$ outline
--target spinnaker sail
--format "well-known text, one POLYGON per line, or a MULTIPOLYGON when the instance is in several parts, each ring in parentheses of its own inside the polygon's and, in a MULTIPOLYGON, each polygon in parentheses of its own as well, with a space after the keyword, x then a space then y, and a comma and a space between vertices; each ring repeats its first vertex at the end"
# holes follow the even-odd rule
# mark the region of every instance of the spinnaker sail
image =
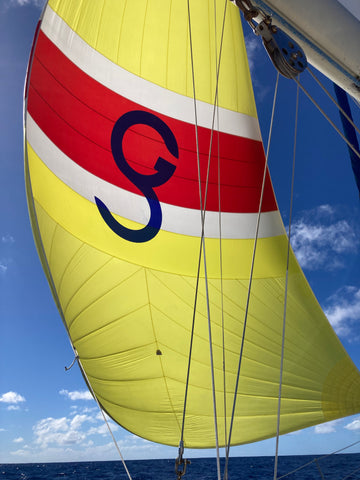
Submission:
MULTIPOLYGON (((234 400, 236 396, 232 445, 268 438, 276 434, 288 241, 275 198, 264 155, 238 9, 227 0, 181 0, 95 1, 50 0, 45 8, 29 64, 25 109, 25 168, 29 210, 37 248, 54 297, 85 376, 103 409, 124 428, 151 441, 178 446, 181 433, 191 331, 194 335, 184 429, 184 446, 197 448, 214 447, 213 391, 209 345, 210 325, 219 442, 224 446, 234 400), (247 323, 237 392, 235 391, 245 317, 247 323), (249 277, 252 281, 248 305, 249 277), (256 237, 256 255, 252 265, 256 237)), ((360 375, 328 323, 291 250, 290 254, 280 431, 284 433, 360 412, 360 375)))

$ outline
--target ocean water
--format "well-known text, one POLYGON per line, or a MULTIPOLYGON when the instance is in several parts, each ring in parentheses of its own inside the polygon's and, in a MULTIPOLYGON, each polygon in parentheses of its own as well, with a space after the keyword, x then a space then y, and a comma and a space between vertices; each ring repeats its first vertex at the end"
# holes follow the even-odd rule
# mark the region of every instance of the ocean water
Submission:
MULTIPOLYGON (((121 461, 111 462, 47 463, 43 464, 0 464, 0 480, 126 480, 127 476, 121 461)), ((287 456, 279 457, 278 470, 278 479, 304 465, 308 464, 306 467, 282 478, 294 480, 339 480, 344 479, 351 480, 360 479, 360 454, 338 454, 315 461, 316 457, 310 456, 287 456)), ((258 480, 273 479, 274 461, 273 457, 236 457, 229 460, 229 480, 258 480)), ((158 460, 128 461, 126 463, 133 480, 177 480, 174 468, 174 460, 158 460)), ((217 480, 216 459, 208 459, 194 458, 188 467, 183 480, 217 480)))

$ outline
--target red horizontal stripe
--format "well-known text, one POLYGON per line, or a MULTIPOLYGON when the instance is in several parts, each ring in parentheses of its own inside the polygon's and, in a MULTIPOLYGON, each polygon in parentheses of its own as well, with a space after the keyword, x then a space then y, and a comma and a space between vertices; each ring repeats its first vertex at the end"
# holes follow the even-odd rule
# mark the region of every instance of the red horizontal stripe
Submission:
MULTIPOLYGON (((137 189, 120 171, 113 158, 110 145, 111 132, 117 119, 130 110, 149 110, 115 93, 97 82, 73 64, 41 31, 35 52, 31 73, 28 101, 28 111, 42 130, 58 148, 79 165, 93 174, 113 184, 132 192, 139 193, 137 189)), ((167 124, 175 135, 179 148, 179 159, 172 158, 160 136, 154 129, 141 125, 134 127, 126 133, 123 144, 125 158, 135 171, 146 174, 154 173, 154 165, 159 155, 176 166, 175 173, 167 182, 155 189, 161 202, 195 209, 199 208, 198 176, 195 129, 193 125, 153 112, 167 124)), ((224 212, 258 212, 264 162, 264 154, 261 142, 223 133, 215 133, 213 139, 207 199, 207 210, 218 211, 218 149, 220 153, 221 207, 224 212)), ((199 127, 198 131, 203 199, 211 134, 209 129, 199 127)), ((267 175, 262 211, 271 211, 277 209, 269 175, 267 175)))

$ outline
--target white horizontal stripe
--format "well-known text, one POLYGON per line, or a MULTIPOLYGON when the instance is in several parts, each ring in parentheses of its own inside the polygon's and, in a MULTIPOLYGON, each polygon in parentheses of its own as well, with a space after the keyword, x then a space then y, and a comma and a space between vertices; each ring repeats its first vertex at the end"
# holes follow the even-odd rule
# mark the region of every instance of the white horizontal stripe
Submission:
MULTIPOLYGON (((57 148, 42 131, 28 113, 27 115, 26 130, 27 139, 38 156, 56 176, 73 190, 83 197, 95 204, 94 196, 101 199, 109 209, 113 213, 144 225, 148 224, 150 213, 147 200, 142 196, 124 190, 107 182, 88 172, 74 162, 57 148)), ((179 234, 199 237, 201 233, 201 216, 198 210, 161 203, 163 218, 161 229, 167 231, 179 234)), ((222 238, 237 238, 245 239, 254 238, 256 226, 257 214, 243 213, 221 213, 222 238)), ((279 211, 262 213, 261 217, 259 235, 260 239, 284 234, 285 232, 279 211)), ((209 238, 219 238, 219 213, 206 211, 205 236, 209 238)))
MULTIPOLYGON (((73 63, 90 76, 103 85, 115 92, 145 107, 160 113, 194 125, 194 103, 192 98, 181 95, 161 87, 138 76, 131 73, 112 62, 86 43, 48 6, 46 9, 41 28, 46 35, 73 63)), ((261 135, 257 119, 247 115, 225 109, 219 107, 219 131, 255 140, 261 140, 261 135)), ((214 106, 197 100, 197 125, 211 129, 214 106)))

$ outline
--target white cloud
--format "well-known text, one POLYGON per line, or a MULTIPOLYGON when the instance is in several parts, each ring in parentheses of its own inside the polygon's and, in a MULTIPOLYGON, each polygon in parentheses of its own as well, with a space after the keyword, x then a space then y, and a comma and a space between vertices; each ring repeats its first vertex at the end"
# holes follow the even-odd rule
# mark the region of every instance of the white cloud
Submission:
POLYGON ((4 7, 7 8, 15 7, 34 6, 40 8, 41 8, 45 5, 46 1, 47 0, 5 0, 4 3, 4 7))
POLYGON ((359 236, 352 225, 346 220, 337 218, 338 214, 336 210, 328 205, 322 205, 308 212, 304 212, 301 218, 293 222, 291 229, 291 243, 299 262, 303 268, 311 270, 324 269, 329 271, 344 267, 344 259, 345 255, 356 253, 359 246, 359 236))
POLYGON ((5 274, 7 272, 8 268, 8 263, 10 262, 6 261, 8 260, 2 259, 0 261, 0 274, 5 274))
POLYGON ((15 241, 14 237, 9 234, 4 234, 6 235, 2 235, 1 240, 2 243, 7 244, 13 244, 15 241))
POLYGON ((99 409, 97 405, 94 407, 81 407, 77 404, 70 406, 71 414, 71 415, 75 415, 79 413, 84 414, 94 414, 94 413, 99 411, 99 409))
MULTIPOLYGON (((92 411, 89 415, 84 413, 88 408, 78 408, 76 414, 72 413, 67 417, 54 418, 50 417, 41 419, 33 427, 34 441, 26 445, 14 442, 22 447, 10 452, 13 462, 32 462, 91 461, 118 460, 118 454, 114 444, 111 439, 102 417, 92 411)), ((126 459, 164 458, 164 448, 124 431, 117 425, 110 421, 111 428, 116 434, 119 448, 126 459)), ((165 455, 176 456, 176 448, 167 446, 168 451, 165 455)))
POLYGON ((262 50, 262 43, 259 37, 255 35, 251 32, 251 33, 245 35, 246 44, 246 48, 249 66, 250 69, 253 73, 254 69, 255 69, 259 51, 262 50))
POLYGON ((257 72, 257 67, 259 62, 268 61, 267 55, 262 43, 261 39, 257 36, 245 26, 244 33, 245 42, 246 48, 249 67, 251 73, 252 81, 253 86, 257 101, 261 101, 272 91, 268 84, 261 84, 258 79, 257 72))
POLYGON ((93 418, 93 417, 83 414, 84 415, 75 415, 75 416, 70 422, 70 427, 75 430, 81 428, 82 424, 85 422, 92 422, 96 421, 93 418))
POLYGON ((330 421, 326 423, 319 425, 315 426, 314 430, 316 434, 325 434, 332 433, 336 431, 336 424, 340 421, 338 420, 333 420, 335 421, 330 421))
MULTIPOLYGON (((32 6, 40 9, 39 10, 41 10, 44 6, 46 2, 46 0, 1 0, 0 3, 0 14, 6 13, 9 9, 15 8, 19 8, 28 6, 32 6)), ((39 12, 40 15, 40 11, 39 12)))
POLYGON ((86 433, 80 430, 84 422, 93 421, 92 417, 85 415, 76 415, 72 420, 65 417, 55 419, 51 417, 40 420, 33 428, 35 439, 35 443, 39 445, 43 448, 45 448, 49 445, 63 446, 82 443, 86 438, 86 433))
POLYGON ((93 400, 93 397, 89 390, 81 391, 75 391, 69 392, 68 390, 62 389, 59 393, 69 398, 69 399, 73 401, 80 400, 93 400))
POLYGON ((105 418, 109 421, 111 421, 111 418, 106 414, 107 413, 102 411, 102 412, 98 410, 98 412, 96 416, 97 419, 101 421, 105 421, 102 419, 104 418, 103 415, 104 413, 105 418))
POLYGON ((11 405, 7 407, 7 410, 10 411, 15 411, 20 410, 20 407, 17 405, 11 405))
MULTIPOLYGON (((48 447, 43 450, 38 447, 29 449, 24 448, 11 452, 14 461, 21 462, 66 462, 119 460, 119 457, 113 442, 110 441, 105 444, 95 444, 91 440, 81 444, 81 449, 74 445, 59 447, 60 446, 48 447)), ((136 442, 128 439, 119 442, 119 446, 124 456, 127 460, 134 459, 146 459, 163 458, 164 448, 149 442, 145 442, 140 439, 136 442)), ((169 452, 168 456, 176 458, 177 450, 173 447, 168 447, 169 452)))
POLYGON ((25 440, 21 437, 17 437, 19 438, 16 438, 12 441, 15 443, 21 443, 25 440))
POLYGON ((357 418, 350 423, 346 425, 345 426, 346 429, 351 430, 360 430, 360 418, 357 418))
POLYGON ((347 286, 340 289, 325 302, 324 311, 329 321, 338 335, 346 337, 351 337, 352 341, 358 339, 354 333, 353 329, 360 320, 360 289, 352 286, 347 286))
MULTIPOLYGON (((87 431, 88 435, 92 435, 96 434, 105 436, 110 434, 107 426, 106 423, 103 423, 102 425, 95 427, 90 428, 88 432, 87 431)), ((120 427, 116 424, 112 422, 111 421, 110 427, 113 432, 117 431, 119 428, 120 427)))
POLYGON ((0 396, 0 402, 12 404, 17 404, 26 401, 24 397, 16 392, 10 391, 6 393, 5 393, 0 396))

